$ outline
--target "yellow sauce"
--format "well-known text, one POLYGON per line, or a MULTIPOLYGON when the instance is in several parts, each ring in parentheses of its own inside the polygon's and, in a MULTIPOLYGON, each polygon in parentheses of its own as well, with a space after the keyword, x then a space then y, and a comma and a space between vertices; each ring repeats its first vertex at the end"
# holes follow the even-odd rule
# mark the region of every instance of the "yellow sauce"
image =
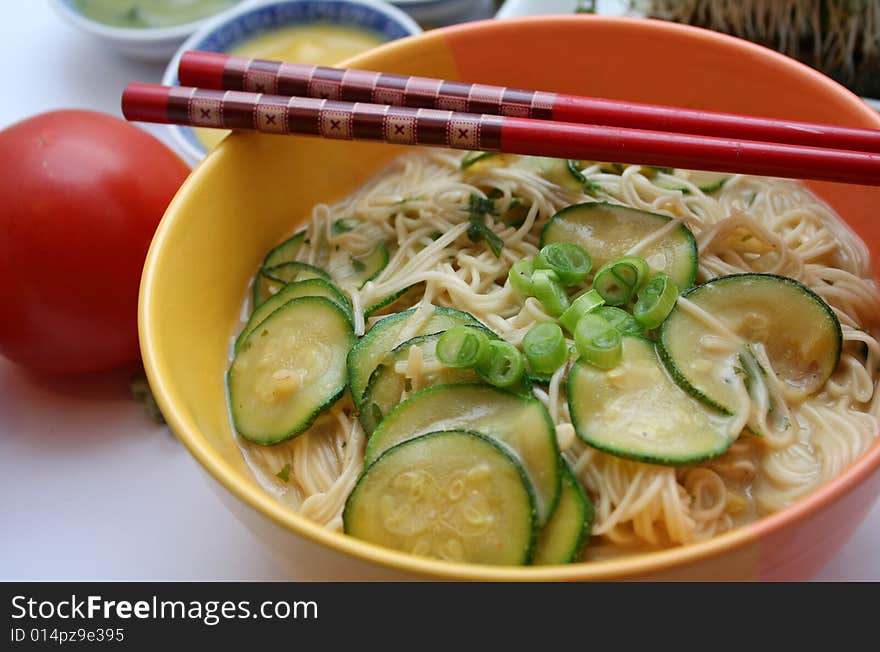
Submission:
MULTIPOLYGON (((277 29, 261 35, 247 41, 229 52, 234 55, 258 58, 290 61, 300 63, 324 65, 333 65, 381 44, 384 40, 381 36, 365 30, 328 24, 311 25, 277 29)), ((224 130, 195 128, 195 132, 200 142, 210 151, 228 132, 224 130)))

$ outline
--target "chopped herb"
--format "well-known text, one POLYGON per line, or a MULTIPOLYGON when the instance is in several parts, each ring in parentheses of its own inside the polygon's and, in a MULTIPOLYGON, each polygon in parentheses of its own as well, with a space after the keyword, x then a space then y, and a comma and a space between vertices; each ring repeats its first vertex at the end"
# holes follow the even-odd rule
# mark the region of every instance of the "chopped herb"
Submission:
POLYGON ((351 265, 354 271, 358 273, 363 272, 366 268, 366 264, 357 258, 351 257, 350 259, 351 265))
POLYGON ((751 207, 755 200, 757 196, 757 192, 752 192, 749 198, 746 203, 746 208, 751 207))
POLYGON ((429 235, 429 237, 432 241, 436 241, 437 239, 441 237, 442 234, 439 232, 434 232, 429 235))
POLYGON ((575 14, 596 14, 596 0, 579 0, 575 8, 575 14))
POLYGON ((333 234, 337 235, 349 232, 355 229, 358 223, 358 221, 352 218, 342 218, 333 222, 332 229, 333 234))
POLYGON ((290 478, 290 472, 291 468, 288 462, 279 472, 274 475, 285 483, 288 483, 290 478))
POLYGON ((583 184, 583 188, 586 193, 590 193, 603 192, 604 190, 602 185, 587 178, 583 184))
POLYGON ((485 240, 496 257, 500 256, 504 243, 486 223, 486 215, 499 215, 495 209, 494 200, 471 193, 468 208, 470 224, 467 233, 470 240, 474 242, 485 240))

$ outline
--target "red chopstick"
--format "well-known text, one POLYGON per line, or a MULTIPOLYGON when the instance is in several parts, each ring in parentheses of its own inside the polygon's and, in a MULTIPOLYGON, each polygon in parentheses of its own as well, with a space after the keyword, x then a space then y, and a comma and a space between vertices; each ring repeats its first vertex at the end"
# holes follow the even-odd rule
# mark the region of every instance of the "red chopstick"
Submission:
POLYGON ((410 145, 424 145, 589 160, 597 160, 773 176, 880 185, 880 154, 632 129, 502 116, 275 95, 134 83, 127 86, 122 99, 123 114, 130 120, 233 129, 250 129, 269 133, 310 135, 339 139, 360 139, 410 145))
POLYGON ((471 84, 418 77, 247 58, 209 52, 189 51, 184 53, 179 63, 178 76, 182 85, 223 90, 233 90, 346 101, 449 110, 661 131, 872 152, 880 152, 880 130, 852 128, 831 125, 689 109, 476 84, 471 84))

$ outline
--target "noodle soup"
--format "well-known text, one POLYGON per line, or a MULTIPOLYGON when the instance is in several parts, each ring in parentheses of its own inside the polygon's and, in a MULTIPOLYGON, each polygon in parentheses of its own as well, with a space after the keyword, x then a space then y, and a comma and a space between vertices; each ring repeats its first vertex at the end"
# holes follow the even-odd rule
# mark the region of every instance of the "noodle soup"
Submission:
POLYGON ((231 412, 242 453, 264 487, 289 507, 330 528, 418 555, 493 564, 563 563, 698 542, 785 507, 834 477, 869 447, 878 430, 876 322, 880 306, 865 247, 824 204, 797 182, 604 163, 427 150, 403 156, 353 195, 336 204, 315 206, 308 227, 271 250, 256 277, 247 320, 233 347, 228 378, 231 412))

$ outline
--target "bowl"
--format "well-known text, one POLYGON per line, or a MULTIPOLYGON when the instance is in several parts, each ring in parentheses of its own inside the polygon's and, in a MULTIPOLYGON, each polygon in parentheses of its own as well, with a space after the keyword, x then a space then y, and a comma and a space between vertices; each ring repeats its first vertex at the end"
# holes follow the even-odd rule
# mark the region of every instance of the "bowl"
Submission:
MULTIPOLYGON (((840 476, 789 508, 705 542, 615 559, 552 567, 499 568, 434 561, 389 550, 326 529, 287 509, 257 485, 233 440, 223 380, 229 349, 249 281, 266 251, 294 228, 313 204, 342 198, 405 148, 380 144, 237 132, 210 153, 184 184, 160 224, 145 264, 140 299, 140 338, 145 365, 157 399, 172 429, 196 458, 229 508, 301 578, 313 572, 316 578, 439 578, 496 580, 684 580, 805 579, 828 562, 862 520, 880 492, 880 440, 840 476)), ((536 89, 879 128, 880 117, 846 89, 809 68, 754 44, 696 28, 651 20, 586 16, 551 16, 470 23, 429 32, 381 47, 349 62, 359 68, 536 89), (616 55, 613 69, 595 63, 610 52, 616 55), (514 60, 509 53, 510 42, 523 46, 514 60)), ((880 253, 880 220, 876 219, 880 188, 811 182, 809 186, 836 209, 868 244, 875 260, 880 253)))
MULTIPOLYGON (((94 20, 84 15, 76 8, 74 0, 50 0, 52 5, 59 14, 72 25, 96 38, 118 52, 132 58, 147 61, 166 61, 172 57, 183 41, 211 19, 213 15, 194 21, 168 27, 154 28, 127 28, 114 26, 94 20)), ((238 0, 252 3, 255 0, 238 0)))
MULTIPOLYGON (((364 29, 387 42, 422 32, 421 28, 409 15, 387 3, 375 0, 266 0, 256 3, 249 3, 224 13, 210 21, 184 42, 170 62, 163 76, 162 84, 179 86, 178 71, 179 60, 184 52, 191 50, 228 53, 247 40, 276 29, 314 24, 328 23, 344 27, 364 29)), ((208 151, 191 127, 173 125, 168 127, 176 147, 190 163, 197 163, 208 151)))

